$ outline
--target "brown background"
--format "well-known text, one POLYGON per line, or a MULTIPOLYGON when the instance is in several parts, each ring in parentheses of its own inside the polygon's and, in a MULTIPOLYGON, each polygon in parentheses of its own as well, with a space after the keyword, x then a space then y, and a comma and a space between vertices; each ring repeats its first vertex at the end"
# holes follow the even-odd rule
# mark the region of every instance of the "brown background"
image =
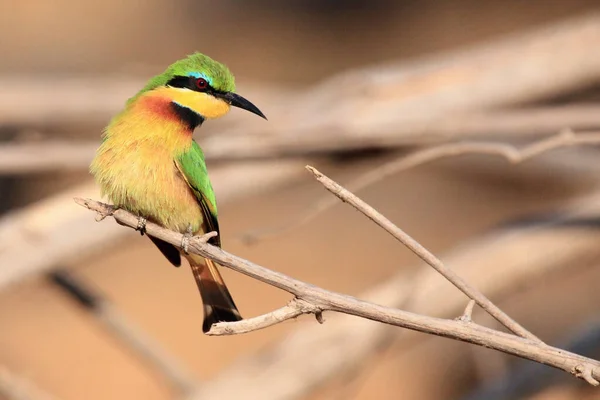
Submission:
MULTIPOLYGON (((571 0, 557 1, 354 1, 342 2, 210 1, 81 2, 69 0, 3 1, 0 17, 0 74, 30 74, 50 80, 59 75, 135 74, 145 79, 186 54, 196 49, 228 64, 239 82, 259 82, 299 89, 318 82, 339 71, 396 59, 404 59, 472 43, 595 8, 598 1, 571 0)), ((174 396, 166 381, 142 363, 86 313, 41 279, 28 280, 0 293, 0 362, 31 380, 59 399, 168 399, 174 396)), ((277 224, 284 216, 297 214, 326 192, 308 176, 276 190, 220 206, 224 246, 229 251, 295 277, 331 289, 357 295, 405 266, 416 265, 415 257, 349 207, 340 206, 294 232, 248 246, 234 238, 249 229, 277 224), (375 252, 357 251, 359 243, 375 252)), ((315 321, 307 317, 269 329, 237 337, 210 338, 201 334, 201 302, 188 270, 171 268, 147 240, 131 232, 126 242, 69 267, 102 291, 120 310, 182 361, 200 379, 209 379, 233 361, 262 349, 293 330, 315 321)), ((547 209, 584 190, 577 185, 554 184, 550 178, 535 185, 523 184, 519 177, 524 167, 506 167, 503 177, 458 174, 445 162, 400 175, 370 188, 363 197, 438 255, 508 218, 523 215, 529 210, 547 209)), ((477 381, 471 364, 465 361, 468 345, 433 338, 407 359, 397 362, 396 352, 411 349, 393 349, 366 362, 361 375, 348 380, 338 379, 319 389, 310 398, 450 399, 463 392, 477 381)), ((508 313, 548 340, 564 337, 570 324, 579 322, 598 298, 595 282, 600 281, 600 270, 594 268, 578 281, 551 277, 530 288, 527 295, 502 301, 508 313), (567 305, 580 298, 587 298, 588 309, 567 305), (579 294, 574 300, 570 286, 579 294)), ((0 193, 5 209, 20 207, 89 177, 74 173, 31 176, 4 180, 10 189, 0 193)), ((226 278, 243 315, 255 315, 281 305, 288 295, 226 270, 226 278)), ((320 160, 318 167, 342 182, 380 162, 375 158, 336 162, 320 160)), ((79 133, 88 137, 99 137, 102 126, 79 133)), ((538 399, 565 398, 554 392, 538 399)), ((56 135, 78 135, 75 128, 70 132, 52 132, 56 135)), ((195 136, 202 143, 202 129, 195 136)))

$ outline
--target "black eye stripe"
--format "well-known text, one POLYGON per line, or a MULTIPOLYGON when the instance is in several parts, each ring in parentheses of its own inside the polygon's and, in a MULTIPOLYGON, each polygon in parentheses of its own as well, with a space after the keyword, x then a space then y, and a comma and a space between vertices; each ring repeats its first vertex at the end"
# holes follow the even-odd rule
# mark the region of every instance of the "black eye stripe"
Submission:
POLYGON ((176 76, 169 80, 166 85, 169 86, 179 88, 185 88, 199 92, 205 92, 213 94, 214 93, 221 93, 209 85, 204 89, 199 89, 196 84, 196 78, 192 77, 184 76, 176 76))

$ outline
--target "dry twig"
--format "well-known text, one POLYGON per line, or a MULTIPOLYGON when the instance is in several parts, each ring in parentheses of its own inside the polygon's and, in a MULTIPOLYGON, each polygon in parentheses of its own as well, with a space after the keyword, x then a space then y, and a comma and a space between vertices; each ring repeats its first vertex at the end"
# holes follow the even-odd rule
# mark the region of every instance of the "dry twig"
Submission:
MULTIPOLYGON (((221 249, 198 240, 191 240, 189 251, 213 259, 223 265, 258 280, 291 293, 297 298, 313 306, 302 311, 308 313, 316 313, 329 310, 339 312, 435 335, 446 337, 483 346, 535 361, 561 369, 584 379, 592 385, 598 385, 600 376, 600 362, 558 349, 539 342, 486 328, 475 324, 424 316, 359 300, 353 297, 333 292, 296 280, 285 275, 265 268, 226 252, 221 249)), ((77 203, 104 216, 112 216, 121 224, 136 228, 138 221, 138 217, 130 213, 93 200, 76 199, 77 203)), ((181 244, 183 234, 165 229, 155 224, 147 223, 147 233, 177 246, 181 244)), ((223 329, 220 334, 230 334, 237 333, 236 324, 242 324, 244 333, 250 328, 246 322, 217 323, 213 329, 223 329)), ((293 303, 287 306, 300 310, 299 303, 293 303)), ((289 313, 290 318, 297 317, 296 313, 289 313)), ((255 329, 266 326, 262 324, 255 329)))
MULTIPOLYGON (((416 151, 408 155, 400 157, 362 174, 345 185, 351 192, 358 192, 397 173, 446 158, 470 154, 485 155, 495 155, 503 158, 512 164, 522 163, 542 154, 556 149, 588 144, 600 144, 600 132, 575 133, 568 129, 555 135, 530 144, 520 149, 514 146, 504 143, 480 142, 462 142, 445 144, 416 151)), ((254 242, 268 237, 285 233, 305 225, 312 221, 321 214, 340 204, 335 197, 325 196, 299 216, 277 227, 259 229, 242 234, 241 239, 248 243, 254 242)))
POLYGON ((452 270, 444 265, 441 260, 431 253, 427 249, 384 216, 359 198, 311 166, 306 167, 325 188, 341 200, 351 205, 382 228, 407 247, 420 258, 432 267, 466 295, 472 299, 498 321, 514 333, 525 338, 541 343, 541 340, 521 326, 502 311, 480 292, 465 281, 452 270))
POLYGON ((467 305, 463 313, 460 317, 457 318, 457 320, 465 322, 472 322, 472 315, 474 307, 476 303, 475 300, 470 300, 467 305))

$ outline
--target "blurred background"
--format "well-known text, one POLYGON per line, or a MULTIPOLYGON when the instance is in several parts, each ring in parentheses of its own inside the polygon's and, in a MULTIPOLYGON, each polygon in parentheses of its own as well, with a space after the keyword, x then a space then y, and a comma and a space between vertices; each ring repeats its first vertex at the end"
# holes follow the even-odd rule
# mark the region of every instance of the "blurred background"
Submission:
MULTIPOLYGON (((235 109, 223 120, 211 121, 196 132, 196 140, 205 148, 219 203, 223 245, 227 251, 318 286, 428 315, 453 318, 461 314, 468 300, 385 232, 342 203, 287 231, 246 241, 246 232, 280 226, 301 217, 329 194, 302 168, 308 162, 344 185, 387 162, 423 148, 467 140, 502 142, 524 147, 566 129, 593 134, 600 126, 600 6, 593 0, 522 1, 462 0, 430 1, 190 1, 0 1, 0 241, 0 398, 13 399, 398 399, 600 399, 600 392, 564 373, 470 345, 328 313, 322 326, 307 316, 264 330, 234 337, 209 337, 202 334, 202 305, 188 267, 173 268, 146 238, 109 220, 99 223, 72 201, 73 196, 101 198, 86 169, 108 121, 145 82, 175 60, 197 50, 227 64, 235 75, 239 91, 269 116, 269 123, 235 109), (96 300, 73 296, 73 285, 95 292, 96 300)), ((591 145, 556 149, 514 166, 491 154, 451 157, 391 175, 357 192, 544 341, 597 359, 600 355, 600 326, 598 319, 600 181, 597 149, 591 145)), ((228 270, 223 273, 243 315, 254 316, 282 306, 291 296, 228 270)), ((503 329, 477 308, 473 318, 479 323, 503 329)))

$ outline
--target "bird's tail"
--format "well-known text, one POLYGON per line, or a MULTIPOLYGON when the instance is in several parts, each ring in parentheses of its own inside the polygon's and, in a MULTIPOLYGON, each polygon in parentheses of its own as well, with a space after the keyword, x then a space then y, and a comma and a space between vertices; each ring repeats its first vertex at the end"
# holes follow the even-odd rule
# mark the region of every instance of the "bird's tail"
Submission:
POLYGON ((187 256, 203 302, 204 312, 203 332, 209 331, 212 325, 217 322, 228 322, 241 320, 242 318, 217 267, 218 264, 209 259, 205 259, 200 256, 191 254, 187 256))

